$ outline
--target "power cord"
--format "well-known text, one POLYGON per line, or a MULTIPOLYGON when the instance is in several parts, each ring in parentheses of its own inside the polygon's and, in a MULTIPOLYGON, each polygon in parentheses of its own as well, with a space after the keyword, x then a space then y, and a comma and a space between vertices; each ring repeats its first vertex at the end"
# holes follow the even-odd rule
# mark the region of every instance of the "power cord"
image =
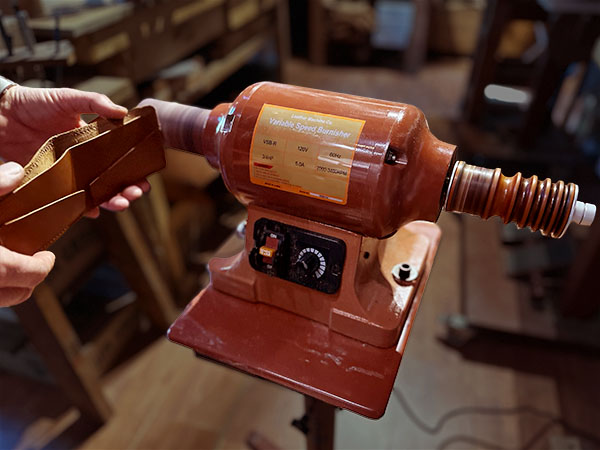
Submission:
MULTIPOLYGON (((480 415, 512 415, 529 414, 541 418, 546 419, 546 422, 519 450, 526 450, 530 448, 550 430, 554 425, 561 425, 571 433, 589 441, 600 447, 600 437, 578 428, 566 422, 563 418, 527 405, 505 408, 470 406, 459 407, 451 410, 441 416, 433 426, 428 424, 417 415, 400 390, 394 387, 393 392, 401 407, 412 422, 421 430, 430 435, 434 435, 441 431, 447 422, 456 416, 477 414, 480 415)), ((457 436, 447 440, 442 444, 440 448, 445 448, 456 440, 466 441, 480 447, 485 447, 492 450, 508 450, 503 447, 469 436, 457 436)))

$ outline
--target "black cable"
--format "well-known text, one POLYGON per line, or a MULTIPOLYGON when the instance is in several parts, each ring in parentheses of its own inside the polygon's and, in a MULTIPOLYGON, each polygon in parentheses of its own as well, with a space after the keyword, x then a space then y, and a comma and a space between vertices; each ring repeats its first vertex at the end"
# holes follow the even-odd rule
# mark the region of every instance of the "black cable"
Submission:
POLYGON ((467 406, 458 408, 451 410, 443 415, 441 417, 433 427, 429 425, 419 418, 398 389, 394 389, 394 394, 411 420, 422 430, 429 434, 437 434, 449 420, 457 416, 474 414, 485 415, 516 415, 524 413, 529 413, 533 415, 547 419, 557 419, 557 417, 547 412, 541 411, 529 406, 520 406, 508 408, 486 407, 467 406))
MULTIPOLYGON (((534 446, 536 442, 544 436, 550 429, 556 425, 560 424, 560 420, 558 421, 554 420, 550 420, 544 425, 522 446, 520 450, 527 450, 534 446)), ((577 434, 576 432, 572 434, 577 434)))
MULTIPOLYGON (((541 418, 546 419, 546 423, 537 431, 520 450, 526 450, 530 448, 551 429, 554 425, 561 425, 567 430, 573 434, 592 442, 600 447, 600 437, 592 434, 573 426, 560 417, 527 405, 508 408, 486 407, 468 406, 456 408, 442 415, 432 427, 420 418, 416 414, 399 389, 394 388, 393 393, 408 417, 415 425, 427 434, 434 435, 438 433, 445 425, 448 421, 457 416, 478 414, 481 415, 512 415, 529 414, 541 418)), ((474 443, 478 446, 488 448, 492 450, 505 450, 496 444, 490 443, 468 436, 457 436, 444 442, 441 447, 442 448, 457 440, 474 443)))
MULTIPOLYGON (((452 444, 459 442, 465 442, 473 445, 477 448, 486 448, 490 450, 510 450, 514 447, 506 448, 483 440, 476 437, 465 435, 454 435, 444 440, 437 448, 437 450, 444 450, 452 444)), ((552 421, 545 423, 530 439, 526 444, 519 448, 519 450, 527 450, 530 448, 554 426, 557 424, 552 421)))
POLYGON ((475 437, 466 435, 456 435, 448 438, 443 441, 437 448, 437 450, 443 450, 447 448, 451 445, 461 442, 466 443, 473 445, 476 449, 499 450, 510 450, 498 445, 494 443, 491 443, 475 437))

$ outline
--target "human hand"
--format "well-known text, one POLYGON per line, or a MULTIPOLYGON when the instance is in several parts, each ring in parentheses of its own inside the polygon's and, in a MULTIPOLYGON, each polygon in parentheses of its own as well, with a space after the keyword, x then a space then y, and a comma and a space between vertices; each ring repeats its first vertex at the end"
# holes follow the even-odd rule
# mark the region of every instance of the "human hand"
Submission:
MULTIPOLYGON (((54 265, 55 259, 54 254, 48 251, 38 252, 32 256, 28 256, 17 253, 0 246, 0 307, 12 306, 27 300, 31 295, 34 288, 44 280, 54 265)), ((23 169, 18 163, 10 162, 0 165, 0 196, 7 194, 18 186, 24 175, 23 169)))
MULTIPOLYGON (((80 115, 85 113, 96 114, 109 119, 120 119, 126 115, 127 109, 115 104, 105 95, 65 88, 57 89, 45 89, 14 86, 5 91, 0 100, 0 156, 8 161, 15 161, 22 165, 29 161, 40 146, 51 136, 85 125, 80 115)), ((130 186, 101 206, 107 209, 117 211, 126 209, 131 201, 135 200, 149 190, 150 186, 145 179, 136 185, 130 186)), ((90 217, 97 217, 99 213, 97 208, 85 214, 90 217)))

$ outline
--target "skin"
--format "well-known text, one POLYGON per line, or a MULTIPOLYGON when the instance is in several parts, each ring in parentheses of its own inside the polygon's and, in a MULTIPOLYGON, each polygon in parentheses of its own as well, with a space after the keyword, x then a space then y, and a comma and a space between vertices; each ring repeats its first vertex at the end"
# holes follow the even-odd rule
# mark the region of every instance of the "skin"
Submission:
MULTIPOLYGON (((97 114, 108 119, 120 119, 126 115, 127 109, 113 103, 104 95, 70 89, 43 89, 14 86, 4 92, 0 100, 0 158, 10 162, 0 165, 0 196, 8 194, 18 186, 24 174, 22 166, 28 162, 40 146, 51 136, 85 125, 80 114, 97 114)), ((44 280, 53 267, 55 259, 54 254, 48 251, 39 252, 32 256, 19 254, 0 246, 0 307, 16 305, 28 299, 35 287, 44 280)), ((146 180, 141 180, 136 185, 128 187, 101 206, 112 211, 120 211, 126 209, 130 203, 143 195, 150 187, 146 180)), ((97 208, 87 213, 87 217, 97 217, 100 213, 97 208)))

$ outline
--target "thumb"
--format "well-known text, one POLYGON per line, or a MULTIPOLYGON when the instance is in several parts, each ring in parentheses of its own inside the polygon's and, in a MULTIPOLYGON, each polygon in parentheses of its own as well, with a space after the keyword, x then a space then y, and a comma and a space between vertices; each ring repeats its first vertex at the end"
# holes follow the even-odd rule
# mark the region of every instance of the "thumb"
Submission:
POLYGON ((0 196, 7 194, 14 190, 20 183, 24 176, 24 170, 22 166, 15 162, 9 162, 4 164, 0 164, 0 196))
POLYGON ((47 251, 42 251, 35 253, 32 257, 39 263, 38 266, 46 276, 54 266, 56 257, 53 252, 47 251))
POLYGON ((125 116, 127 112, 126 108, 115 104, 105 95, 97 93, 82 91, 67 88, 57 89, 60 99, 62 108, 73 113, 82 114, 97 114, 103 117, 111 119, 119 119, 125 116))

